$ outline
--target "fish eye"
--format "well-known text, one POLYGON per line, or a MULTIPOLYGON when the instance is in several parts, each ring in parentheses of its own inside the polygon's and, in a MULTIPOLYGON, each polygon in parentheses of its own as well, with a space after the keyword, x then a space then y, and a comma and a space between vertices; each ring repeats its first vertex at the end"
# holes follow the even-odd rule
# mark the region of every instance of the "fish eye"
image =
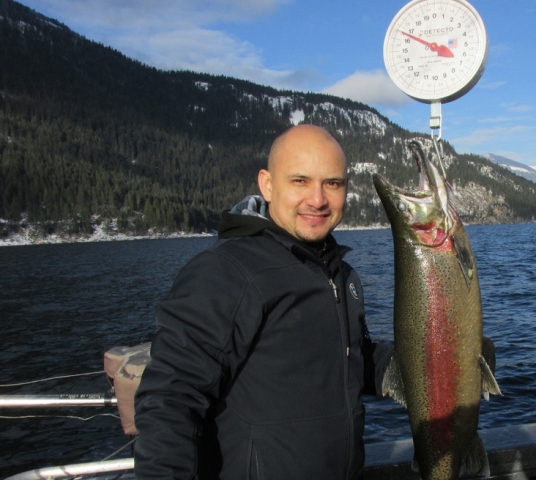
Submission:
POLYGON ((407 211, 407 205, 403 202, 401 201, 397 203, 397 208, 400 212, 404 212, 407 211))

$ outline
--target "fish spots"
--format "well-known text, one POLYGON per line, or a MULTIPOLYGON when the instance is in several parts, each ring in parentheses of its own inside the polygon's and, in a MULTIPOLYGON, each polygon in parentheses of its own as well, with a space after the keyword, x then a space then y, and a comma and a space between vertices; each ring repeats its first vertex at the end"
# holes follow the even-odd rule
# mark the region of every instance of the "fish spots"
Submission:
POLYGON ((429 271, 427 275, 428 295, 425 356, 426 384, 426 393, 428 404, 428 415, 430 424, 435 426, 429 433, 433 450, 438 461, 450 452, 454 423, 454 412, 456 408, 456 394, 461 371, 457 356, 458 341, 456 333, 456 327, 449 315, 451 308, 449 297, 444 293, 442 275, 429 271))

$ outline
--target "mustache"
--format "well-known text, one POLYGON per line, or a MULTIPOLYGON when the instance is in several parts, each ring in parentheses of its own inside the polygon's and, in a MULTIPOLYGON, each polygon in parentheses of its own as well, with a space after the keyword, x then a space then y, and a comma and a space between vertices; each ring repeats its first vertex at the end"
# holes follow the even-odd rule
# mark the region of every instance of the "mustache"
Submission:
POLYGON ((298 214, 303 215, 316 215, 327 216, 331 214, 332 212, 330 208, 326 206, 327 207, 315 208, 311 207, 304 209, 298 211, 298 214))

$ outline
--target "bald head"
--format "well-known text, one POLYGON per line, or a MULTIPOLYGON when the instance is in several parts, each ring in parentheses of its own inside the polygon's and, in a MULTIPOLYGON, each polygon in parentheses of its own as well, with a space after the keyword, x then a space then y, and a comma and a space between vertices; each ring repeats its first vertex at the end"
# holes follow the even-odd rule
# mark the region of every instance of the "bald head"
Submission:
POLYGON ((276 138, 272 145, 268 158, 267 168, 271 171, 275 166, 276 161, 290 152, 296 149, 303 149, 306 145, 319 147, 323 144, 326 145, 330 144, 334 149, 338 150, 346 165, 346 157, 342 149, 336 140, 324 129, 320 127, 308 124, 302 124, 290 128, 276 138))
POLYGON ((337 141, 324 129, 311 125, 299 125, 289 129, 275 140, 270 151, 267 169, 260 170, 258 179, 259 187, 264 198, 269 204, 270 215, 274 222, 302 241, 315 242, 323 240, 342 220, 346 196, 347 179, 345 155, 337 141))

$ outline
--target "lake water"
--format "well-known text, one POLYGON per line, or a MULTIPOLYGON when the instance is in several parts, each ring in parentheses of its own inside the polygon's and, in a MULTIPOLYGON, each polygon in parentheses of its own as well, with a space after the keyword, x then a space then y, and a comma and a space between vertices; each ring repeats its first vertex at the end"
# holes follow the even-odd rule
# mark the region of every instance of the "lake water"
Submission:
MULTIPOLYGON (((102 370, 103 353, 111 347, 119 345, 135 345, 150 340, 154 327, 153 313, 157 302, 165 296, 180 267, 197 252, 212 244, 215 238, 199 238, 6 247, 0 249, 0 315, 2 328, 0 358, 1 363, 0 384, 5 385, 63 375, 71 375, 102 370)), ((485 334, 494 340, 497 350, 496 377, 504 395, 482 403, 480 429, 536 422, 535 406, 536 394, 536 294, 536 224, 467 227, 479 268, 483 305, 485 334)), ((33 468, 103 459, 130 440, 122 432, 118 418, 101 416, 86 421, 57 415, 87 417, 100 413, 115 414, 115 408, 1 411, 1 415, 42 415, 38 418, 8 419, 0 417, 0 478, 33 468)), ((373 340, 392 340, 393 260, 391 230, 336 231, 338 241, 354 249, 345 259, 356 268, 364 286, 368 323, 373 340)), ((378 442, 411 437, 406 411, 392 400, 367 399, 366 442, 378 442)), ((103 374, 62 379, 16 387, 0 387, 0 394, 104 393, 109 387, 103 374)), ((131 456, 128 448, 119 456, 131 456)))

